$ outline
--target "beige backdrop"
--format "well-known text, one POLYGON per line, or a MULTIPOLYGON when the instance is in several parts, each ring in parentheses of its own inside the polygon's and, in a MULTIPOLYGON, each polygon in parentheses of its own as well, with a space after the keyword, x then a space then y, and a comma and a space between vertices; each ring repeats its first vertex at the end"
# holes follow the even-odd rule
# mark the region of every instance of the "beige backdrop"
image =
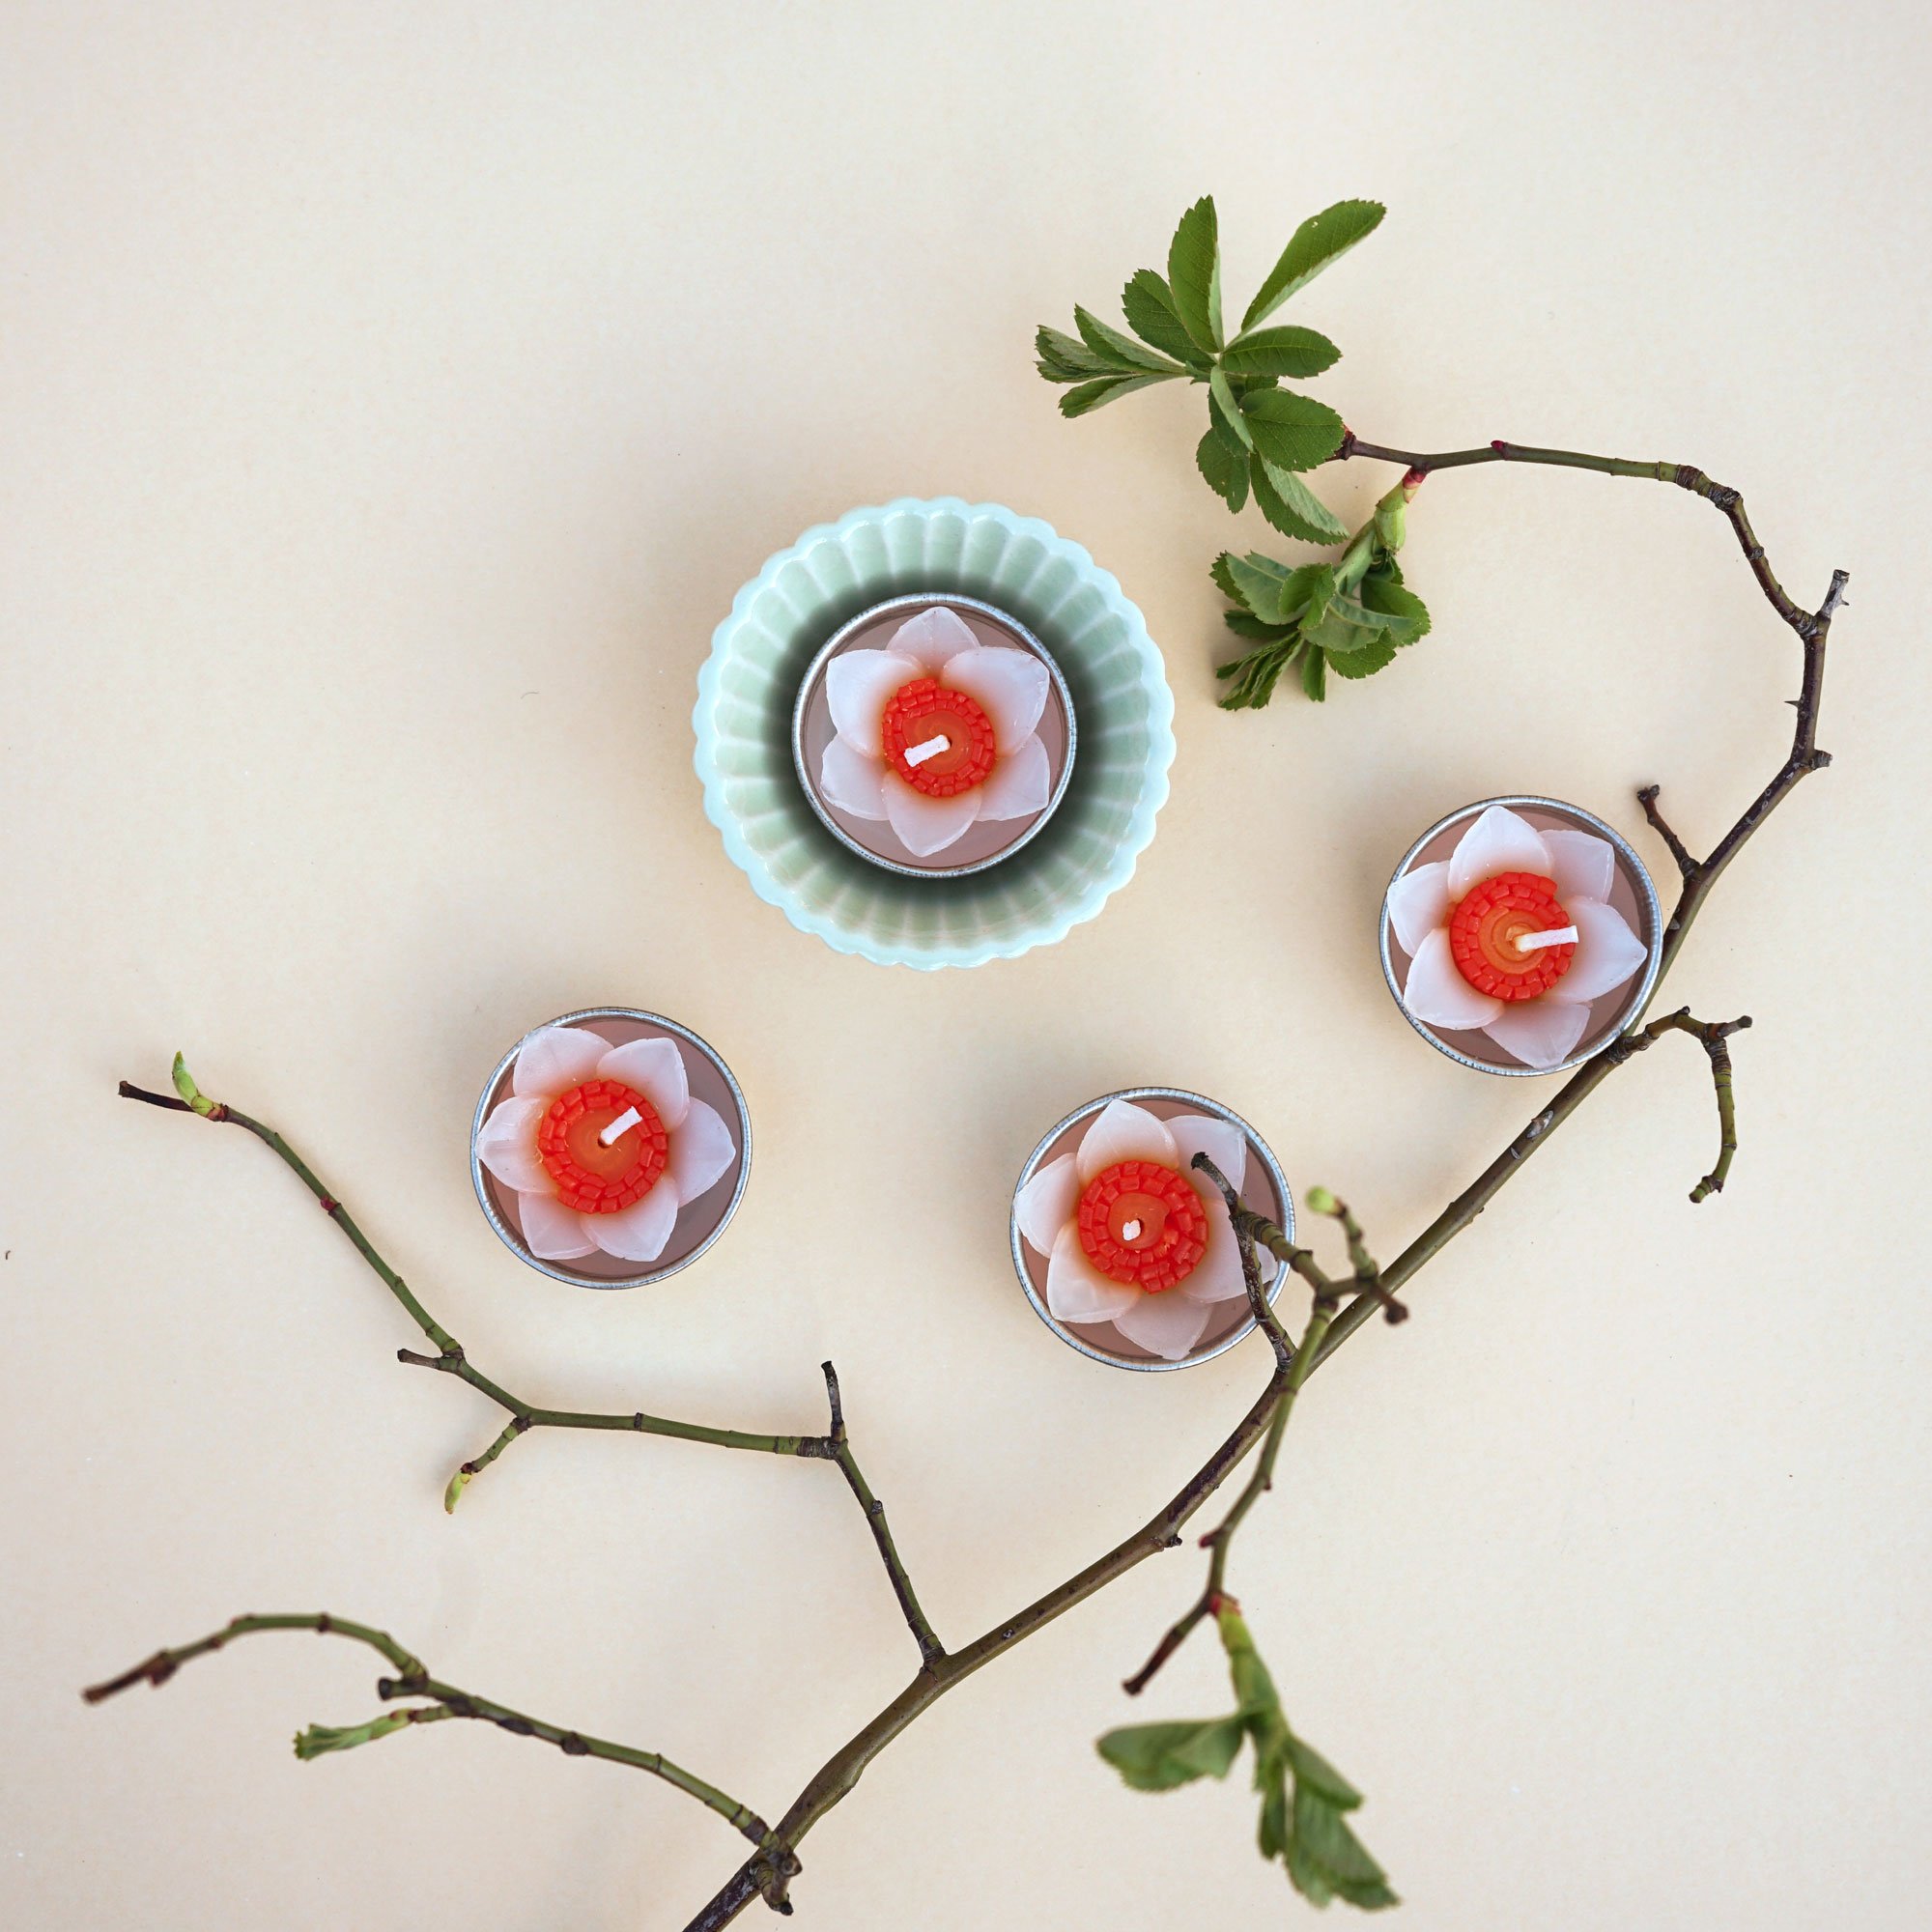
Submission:
MULTIPOLYGON (((1757 1026, 1739 1045, 1743 1153, 1722 1200, 1690 1208, 1717 1137, 1698 1055, 1676 1041, 1623 1072, 1416 1288, 1415 1320, 1364 1335, 1317 1384, 1235 1578, 1299 1725, 1367 1790, 1366 1837, 1408 1901, 1405 1923, 1446 1930, 1922 1923, 1931 1688, 1923 1278, 1925 40, 1915 8, 20 6, 7 10, 4 179, 7 1060, 0 1916, 10 1926, 676 1928, 742 1849, 721 1823, 643 1776, 573 1761, 480 1725, 300 1766, 287 1747, 374 1710, 371 1660, 347 1646, 270 1637, 93 1711, 82 1683, 247 1609, 326 1607, 393 1629, 454 1681, 586 1729, 664 1748, 775 1814, 909 1671, 910 1646, 836 1477, 812 1467, 632 1438, 533 1436, 469 1492, 454 1520, 438 1504, 499 1418, 456 1383, 398 1369, 400 1312, 263 1149, 114 1097, 114 1081, 162 1082, 183 1047, 214 1092, 287 1128, 475 1357, 536 1398, 777 1429, 819 1426, 818 1360, 842 1372, 867 1465, 943 1634, 960 1639, 1104 1548, 1168 1493, 1248 1403, 1265 1369, 1258 1344, 1181 1376, 1096 1368, 1042 1329, 1005 1252, 1010 1182, 1035 1137, 1100 1091, 1151 1080, 1197 1086, 1246 1112, 1298 1183, 1343 1188, 1392 1254, 1525 1121, 1537 1092, 1433 1055, 1379 982, 1372 923, 1381 882, 1413 834, 1485 792, 1548 790, 1605 813, 1660 859, 1631 804, 1653 778, 1707 840, 1775 769, 1789 728, 1796 648, 1761 604, 1722 522, 1680 492, 1538 469, 1439 478, 1413 513, 1410 567, 1436 634, 1321 711, 1288 695, 1261 717, 1218 713, 1216 548, 1270 541, 1253 511, 1232 522, 1192 469, 1200 394, 1159 390, 1071 426, 1031 370, 1030 334, 1157 258, 1192 197, 1219 196, 1233 290, 1245 294, 1295 222, 1328 199, 1385 198, 1382 232, 1304 298, 1348 358, 1321 386, 1366 437, 1428 448, 1497 437, 1690 461, 1744 489, 1799 597, 1852 569, 1821 739, 1837 757, 1749 848, 1689 949, 1670 1001, 1757 1026), (1179 711, 1175 793, 1131 887, 1095 923, 1017 963, 923 977, 837 956, 756 901, 704 819, 689 759, 696 669, 735 589, 776 547, 896 492, 992 497, 1049 520, 1118 572, 1163 644, 1179 711), (562 1009, 632 1001, 680 1017, 719 1043, 744 1079, 759 1135, 755 1172, 726 1239, 656 1292, 575 1293, 521 1268, 488 1231, 465 1171, 471 1106, 496 1056, 562 1009)), ((1192 1550, 1146 1567, 946 1700, 808 1842, 800 1922, 862 1932, 1302 1922, 1237 1788, 1129 1795, 1094 1758, 1121 1680, 1198 1581, 1192 1550)), ((1225 1696, 1205 1642, 1176 1663, 1143 1715, 1211 1710, 1225 1696)), ((1326 480, 1357 513, 1387 475, 1352 468, 1326 480)))

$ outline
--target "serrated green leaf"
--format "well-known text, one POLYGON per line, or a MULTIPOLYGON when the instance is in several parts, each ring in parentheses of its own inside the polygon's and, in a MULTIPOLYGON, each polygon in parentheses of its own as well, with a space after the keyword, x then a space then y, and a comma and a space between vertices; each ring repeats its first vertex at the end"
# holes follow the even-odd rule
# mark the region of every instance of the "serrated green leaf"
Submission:
POLYGON ((1224 552, 1217 555, 1210 567, 1210 578, 1231 603, 1241 604, 1243 600, 1232 575, 1233 554, 1224 552))
POLYGON ((1369 610, 1400 621, 1406 634, 1396 638, 1391 632, 1393 641, 1406 644, 1429 633, 1431 626, 1430 614, 1422 600, 1403 585, 1391 563, 1372 569, 1366 576, 1360 587, 1361 600, 1369 610))
POLYGON ((1257 505, 1273 527, 1292 537, 1318 543, 1341 542, 1349 534, 1346 526, 1297 475, 1269 464, 1257 452, 1250 467, 1257 505))
POLYGON ((1111 363, 1100 358, 1080 340, 1042 325, 1036 333, 1036 349, 1041 373, 1054 381, 1080 381, 1122 372, 1111 363))
POLYGON ((1340 1812, 1323 1802, 1312 1788, 1297 1782, 1293 1804, 1293 1840, 1300 1852, 1320 1867, 1326 1882, 1337 1893, 1369 1889, 1387 1889, 1385 1872, 1361 1843, 1340 1812))
POLYGON ((1286 1849, 1284 1861, 1291 1881, 1294 1888, 1314 1905, 1323 1908, 1332 1901, 1334 1891, 1325 1872, 1298 1842, 1291 1838, 1286 1849))
POLYGON ((1311 644, 1305 649, 1300 668, 1304 691, 1311 699, 1320 702, 1325 700, 1325 681, 1326 660, 1324 654, 1311 644))
POLYGON ((1323 1756, 1297 1737, 1290 1733, 1286 1745, 1286 1757, 1299 1786, 1307 1786, 1338 1809, 1346 1811, 1359 1807, 1363 1797, 1323 1756))
POLYGON ((1223 612, 1223 620, 1227 627, 1237 636, 1256 643, 1292 642, 1299 637, 1294 625, 1271 624, 1243 609, 1231 609, 1223 612))
POLYGON ((1371 675, 1394 662, 1398 647, 1393 639, 1384 638, 1379 639, 1371 639, 1368 642, 1345 651, 1334 651, 1327 654, 1328 668, 1341 677, 1357 679, 1371 675))
POLYGON ((1134 377, 1117 375, 1085 383, 1068 390, 1060 398, 1059 407, 1062 413, 1070 419, 1134 391, 1165 379, 1151 374, 1134 377))
POLYGON ((1146 1791, 1173 1789, 1206 1776, 1224 1776, 1238 1751, 1245 1730, 1237 1716, 1213 1719, 1174 1721, 1123 1727, 1105 1734, 1097 1741, 1096 1749, 1131 1788, 1146 1791))
POLYGON ((1242 328, 1248 330, 1378 227, 1385 213, 1383 204, 1354 200, 1339 202, 1302 222, 1246 311, 1242 328))
POLYGON ((1272 388, 1253 392, 1242 399, 1242 410, 1256 448, 1267 462, 1286 471, 1304 471, 1329 459, 1340 445, 1346 430, 1340 416, 1325 405, 1295 391, 1272 388))
POLYGON ((1339 360, 1340 351, 1329 339, 1314 330, 1294 326, 1283 326, 1243 333, 1229 344, 1222 356, 1222 365, 1233 375, 1259 375, 1275 377, 1307 378, 1321 374, 1339 360))
POLYGON ((1248 493, 1248 465, 1243 458, 1228 448, 1224 440, 1211 428, 1201 440, 1196 453, 1197 466, 1209 487, 1226 501, 1231 512, 1238 512, 1245 504, 1248 493))
POLYGON ((1099 320, 1082 307, 1075 305, 1075 319, 1082 340, 1094 356, 1113 367, 1124 371, 1153 372, 1169 378, 1183 376, 1186 372, 1179 363, 1145 348, 1099 320))
MULTIPOLYGON (((1283 599, 1298 574, 1256 552, 1243 556, 1227 556, 1225 577, 1233 583, 1236 600, 1257 616, 1271 624, 1286 624, 1294 613, 1283 599)), ((1307 585, 1299 586, 1305 601, 1307 585)))
POLYGON ((1243 412, 1243 408, 1235 395, 1224 371, 1217 365, 1209 375, 1210 417, 1233 433, 1243 452, 1255 448, 1254 437, 1243 412))
POLYGON ((1168 282, 1178 314, 1189 337, 1201 349, 1212 353, 1221 347, 1218 227, 1212 196, 1202 198, 1181 216, 1171 244, 1168 261, 1168 282))
POLYGON ((1130 278, 1122 290, 1122 309, 1128 325, 1145 342, 1197 370, 1206 367, 1207 356, 1188 335, 1166 281, 1156 270, 1143 270, 1130 278))

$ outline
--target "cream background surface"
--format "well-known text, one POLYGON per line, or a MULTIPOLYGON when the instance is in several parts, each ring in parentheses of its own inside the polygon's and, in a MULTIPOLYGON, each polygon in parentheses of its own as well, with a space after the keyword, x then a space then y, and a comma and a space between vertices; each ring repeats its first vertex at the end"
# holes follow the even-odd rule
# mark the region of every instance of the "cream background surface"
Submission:
MULTIPOLYGON (((1648 779, 1707 843, 1776 768, 1797 652, 1757 596, 1728 530, 1680 492, 1582 474, 1482 469, 1430 484, 1405 559, 1436 616, 1425 644, 1319 712, 1289 694, 1257 718, 1213 709, 1218 603, 1205 575, 1229 541, 1283 548, 1192 473, 1199 392, 1155 390, 1071 426, 1031 370, 1030 331, 1115 295, 1201 191, 1219 200, 1232 295, 1245 298, 1297 219, 1344 195, 1384 199, 1382 230, 1296 303, 1347 358, 1318 385, 1366 437, 1420 449, 1497 438, 1690 461, 1744 490, 1777 569, 1808 605, 1847 566, 1821 741, 1836 755, 1747 852, 1704 916, 1668 1003, 1756 1017, 1738 1046, 1744 1151, 1722 1199, 1690 1208, 1716 1139, 1708 1079, 1688 1041, 1624 1069, 1419 1282, 1413 1321, 1366 1332, 1316 1383, 1235 1580, 1298 1723, 1370 1796, 1361 1827, 1407 1901, 1403 1923, 1439 1929, 1922 1924, 1932 1668, 1921 1632, 1928 1584, 1924 1118, 1926 54, 1905 6, 895 7, 14 5, 0 25, 0 610, 6 622, 0 1920, 21 1928, 679 1928, 742 1849, 721 1823, 648 1777, 449 1724, 300 1766, 289 1736, 375 1710, 372 1660, 347 1645, 268 1636, 94 1711, 76 1689, 163 1643, 268 1607, 331 1608, 413 1644, 446 1678, 572 1725, 663 1748, 772 1814, 910 1672, 864 1524, 828 1469, 663 1442, 534 1435, 491 1468, 452 1521, 438 1505, 500 1417, 456 1383, 400 1369, 406 1320, 287 1174, 242 1136, 118 1102, 184 1048, 209 1090, 282 1126, 474 1358, 530 1398, 759 1428, 820 1426, 817 1361, 837 1358, 865 1462, 943 1634, 961 1641, 1141 1520, 1229 1428, 1265 1373, 1258 1344, 1194 1373, 1105 1372, 1053 1342, 1020 1298, 1004 1253, 1010 1179, 1036 1135, 1112 1086, 1197 1087, 1247 1113, 1300 1184, 1343 1189, 1391 1255, 1524 1122, 1542 1092, 1431 1053, 1382 988, 1373 921, 1393 859, 1442 810, 1515 788, 1572 798, 1608 815, 1654 858, 1631 791, 1648 779), (712 626, 771 551, 851 505, 901 493, 989 497, 1047 518, 1122 576, 1167 653, 1180 745, 1174 794, 1132 886, 1064 945, 934 978, 836 957, 760 904, 703 820, 689 756, 694 682, 712 626), (759 1136, 739 1221, 703 1264, 656 1292, 604 1298, 543 1281, 497 1245, 475 1209, 464 1138, 484 1074, 520 1031, 555 1011, 633 1001, 680 1017, 726 1053, 759 1136)), ((1110 1724, 1213 1709, 1217 1655, 1197 1643, 1140 1707, 1118 1692, 1153 1636, 1198 1585, 1193 1550, 1148 1565, 937 1706, 806 1843, 800 1923, 933 1929, 1271 1925, 1308 1917, 1253 1851, 1251 1799, 1126 1793, 1093 1756, 1110 1724)), ((1368 465, 1324 478, 1346 514, 1389 473, 1368 465)))

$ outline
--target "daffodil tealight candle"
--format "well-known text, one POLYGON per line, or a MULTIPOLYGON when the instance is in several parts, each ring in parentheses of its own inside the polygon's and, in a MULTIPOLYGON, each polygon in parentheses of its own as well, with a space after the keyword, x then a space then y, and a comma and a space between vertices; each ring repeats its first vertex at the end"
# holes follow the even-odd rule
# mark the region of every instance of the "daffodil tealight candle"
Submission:
POLYGON ((874 605, 843 625, 816 654, 802 682, 794 713, 793 749, 799 778, 817 816, 841 842, 878 865, 905 873, 945 877, 981 870, 1021 847, 1040 830, 1060 802, 1071 773, 1076 736, 1072 706, 1064 678, 1039 641, 1011 616, 975 598, 915 594, 874 605))
POLYGON ((1655 889, 1638 856, 1608 825, 1578 808, 1545 798, 1517 797, 1473 804, 1438 822, 1406 854, 1383 897, 1380 952, 1389 987, 1411 1025, 1441 1051, 1483 1071, 1521 1074, 1565 1070, 1599 1051, 1643 1009, 1661 963, 1662 920, 1655 889))
MULTIPOLYGON (((1291 1192, 1273 1154, 1240 1117, 1215 1102, 1179 1089, 1139 1088, 1094 1099, 1061 1122, 1037 1145, 1022 1170, 1011 1210, 1010 1243, 1020 1284, 1037 1312, 1063 1340, 1096 1360, 1142 1371, 1182 1367, 1216 1356, 1255 1326, 1238 1250, 1221 1195, 1193 1158, 1204 1151, 1253 1209, 1293 1233, 1291 1192)), ((1286 1277, 1286 1265, 1264 1252, 1262 1280, 1270 1302, 1286 1277)))
POLYGON ((495 1231, 522 1259, 554 1278, 598 1288, 631 1287, 661 1279, 694 1261, 720 1234, 742 1197, 751 1155, 750 1121, 742 1094, 724 1064, 699 1037, 659 1015, 625 1008, 599 1008, 568 1014, 530 1033, 504 1056, 486 1085, 471 1129, 471 1173, 479 1201, 495 1231))

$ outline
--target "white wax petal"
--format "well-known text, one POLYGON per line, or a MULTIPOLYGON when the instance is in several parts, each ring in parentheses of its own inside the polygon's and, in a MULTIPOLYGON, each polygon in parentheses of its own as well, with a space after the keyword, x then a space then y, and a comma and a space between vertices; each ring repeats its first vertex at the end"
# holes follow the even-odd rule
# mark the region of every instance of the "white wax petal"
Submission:
POLYGON ((1524 819, 1506 806, 1490 806, 1463 836, 1450 859, 1448 884, 1451 898, 1459 901, 1478 884, 1508 871, 1523 871, 1549 877, 1553 857, 1538 832, 1524 819))
POLYGON ((912 659, 886 650, 863 649, 840 652, 832 658, 825 669, 825 692, 836 731, 857 751, 872 758, 881 755, 881 728, 883 709, 900 688, 924 674, 922 666, 912 659))
POLYGON ((1388 893, 1388 913, 1400 949, 1413 956, 1430 931, 1447 925, 1454 904, 1449 888, 1449 862, 1439 861, 1411 867, 1393 882, 1388 893))
POLYGON ((980 647, 979 638, 956 612, 941 605, 920 612, 901 625, 889 641, 889 649, 917 661, 927 673, 936 676, 945 665, 960 652, 980 647))
POLYGON ((560 1261, 579 1259, 596 1252, 596 1244, 584 1234, 584 1217, 562 1204, 553 1193, 520 1192, 518 1199, 518 1217, 526 1242, 533 1254, 542 1259, 560 1261))
POLYGON ((1014 1202, 1014 1216, 1024 1239, 1040 1254, 1050 1255, 1061 1232, 1073 1217, 1080 1190, 1074 1158, 1069 1152, 1043 1164, 1018 1192, 1014 1202))
POLYGON ((477 1154, 485 1168, 502 1183, 518 1191, 548 1192, 552 1185, 535 1148, 538 1126, 552 1102, 539 1096, 513 1096, 505 1098, 490 1113, 477 1138, 477 1154))
POLYGON ((1139 1294, 1131 1305, 1113 1317, 1116 1329, 1140 1347, 1165 1359, 1176 1360, 1185 1356, 1198 1342, 1211 1316, 1208 1303, 1182 1295, 1174 1290, 1159 1293, 1139 1294))
POLYGON ((642 1094, 651 1103, 667 1130, 674 1130, 684 1122, 689 1102, 688 1077, 682 1052, 669 1038, 658 1037, 631 1041, 606 1051, 595 1069, 598 1078, 617 1081, 642 1094))
POLYGON ((962 651, 947 664, 944 685, 971 696, 986 713, 993 726, 996 750, 1009 755, 1036 729, 1045 706, 1049 682, 1046 667, 1029 651, 1004 646, 962 651))
POLYGON ((879 757, 862 753, 844 738, 837 735, 826 746, 820 768, 820 785, 826 801, 835 808, 865 820, 883 820, 886 816, 883 796, 884 766, 879 757))
POLYGON ((1415 952, 1403 992, 1403 1004, 1413 1016, 1431 1027, 1461 1030, 1485 1026, 1500 1012, 1503 1003, 1479 991, 1466 980, 1454 963, 1447 931, 1439 928, 1428 934, 1415 952))
POLYGON ((1585 898, 1576 898, 1566 907, 1580 935, 1569 968, 1544 997, 1561 1004, 1585 1004, 1628 982, 1646 962, 1645 947, 1620 912, 1610 905, 1585 898))
POLYGON ((1557 1004, 1546 996, 1505 1005, 1505 1010, 1484 1028, 1485 1033, 1523 1065, 1540 1070, 1555 1066, 1571 1053, 1581 1037, 1589 1016, 1587 1004, 1557 1004))
POLYGON ((1087 1259, 1075 1227, 1069 1223, 1061 1230, 1050 1255, 1046 1282, 1046 1299, 1049 1312, 1062 1321, 1089 1322, 1114 1320, 1123 1310, 1142 1297, 1139 1290, 1104 1277, 1087 1259))
POLYGON ((731 1130, 718 1111, 703 1101, 693 1098, 681 1125, 670 1133, 667 1176, 674 1186, 679 1204, 688 1204, 723 1179, 735 1164, 737 1150, 731 1130))
POLYGON ((579 1219, 597 1246, 618 1259, 646 1264, 657 1260, 668 1239, 680 1207, 677 1189, 667 1174, 640 1200, 615 1213, 581 1214, 579 1219))
POLYGON ((886 816, 895 834, 912 854, 919 857, 932 857, 957 841, 975 821, 980 807, 977 787, 947 797, 931 797, 908 785, 894 770, 883 773, 883 793, 886 816))
POLYGON ((610 1042, 599 1035, 581 1028, 552 1025, 532 1031, 520 1046, 513 1072, 513 1090, 519 1096, 552 1098, 595 1077, 598 1063, 610 1049, 610 1042))
POLYGON ((1558 898, 1566 903, 1572 895, 1607 901, 1615 877, 1615 852, 1609 842, 1593 834, 1577 829, 1554 828, 1540 834, 1552 860, 1549 875, 1555 882, 1558 898))
POLYGON ((1012 753, 998 758, 991 774, 979 788, 978 817, 987 820, 1010 820, 1044 811, 1051 794, 1051 768, 1045 749, 1037 735, 1029 734, 1012 753))
POLYGON ((1226 1220, 1226 1208, 1218 1189, 1207 1175, 1190 1166, 1195 1153, 1204 1151, 1237 1191, 1242 1187, 1247 1164, 1247 1148, 1244 1134, 1229 1121, 1198 1114, 1184 1114, 1172 1117, 1164 1123, 1176 1146, 1179 1167, 1209 1205, 1210 1219, 1226 1220))
POLYGON ((1133 1102, 1117 1099, 1109 1102, 1089 1126, 1076 1151, 1077 1173, 1083 1187, 1103 1170, 1125 1160, 1147 1160, 1179 1170, 1179 1156, 1174 1138, 1159 1120, 1133 1102))

